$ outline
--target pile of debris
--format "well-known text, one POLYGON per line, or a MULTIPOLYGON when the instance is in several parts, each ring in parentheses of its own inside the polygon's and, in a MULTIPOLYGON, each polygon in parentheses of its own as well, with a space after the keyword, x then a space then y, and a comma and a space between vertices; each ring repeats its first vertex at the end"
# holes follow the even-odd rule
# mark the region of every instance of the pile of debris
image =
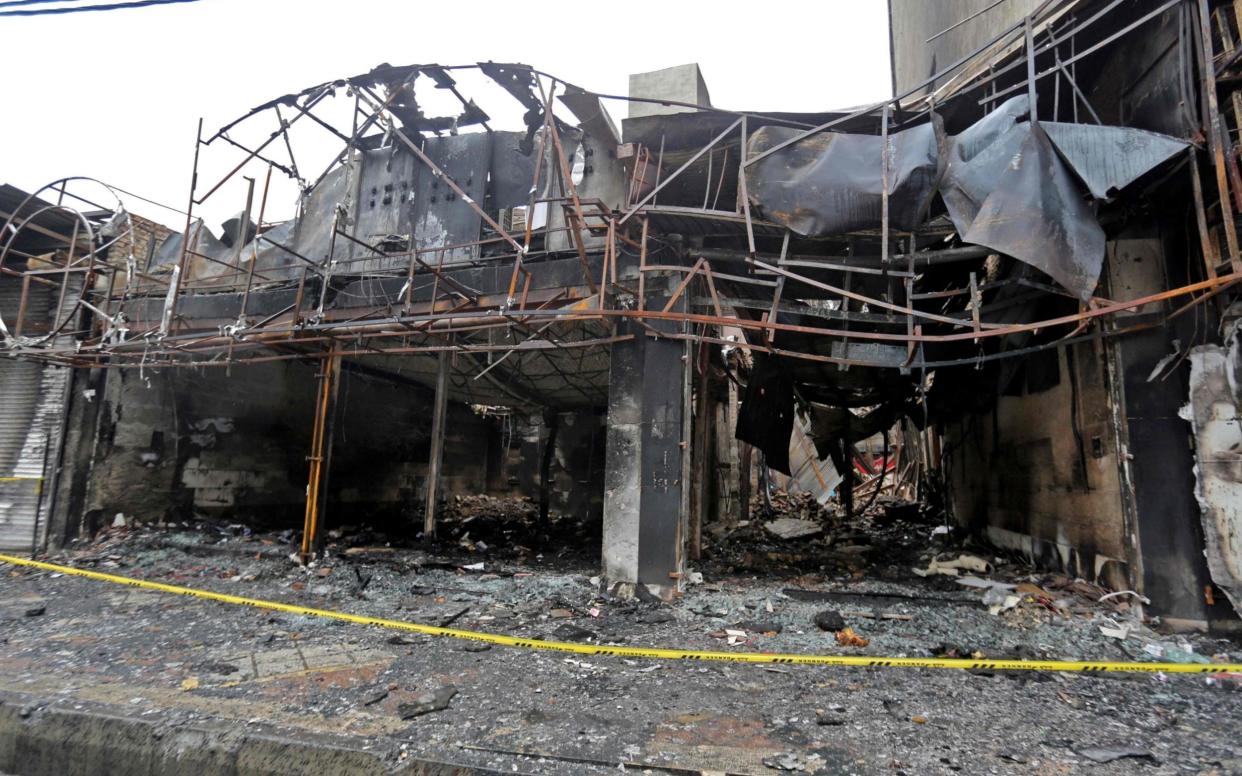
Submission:
MULTIPOLYGON (((849 520, 834 503, 823 507, 808 495, 777 493, 753 503, 752 520, 710 530, 698 570, 710 579, 728 578, 739 573, 760 573, 795 584, 780 591, 783 599, 834 606, 814 613, 813 624, 843 648, 868 648, 875 626, 921 619, 926 641, 919 653, 933 657, 1035 658, 1038 652, 1022 644, 1007 644, 1002 635, 1021 632, 1063 635, 1090 633, 1111 659, 1208 663, 1217 650, 1197 650, 1193 639, 1171 633, 1143 610, 1149 601, 1133 590, 1112 591, 1100 585, 1059 572, 1040 572, 1023 561, 997 554, 940 521, 917 504, 886 496, 849 520), (980 632, 996 632, 976 644, 951 631, 965 632, 963 617, 973 609, 972 620, 981 613, 980 632), (997 629, 981 626, 990 616, 997 629)), ((771 602, 767 601, 737 622, 726 621, 713 635, 741 646, 793 624, 772 616, 771 602)))
POLYGON ((540 521, 538 504, 527 498, 502 498, 485 495, 458 495, 451 500, 437 521, 437 538, 442 552, 454 546, 458 549, 492 558, 519 561, 552 553, 561 558, 573 557, 588 560, 597 559, 602 527, 598 522, 550 513, 546 522, 540 521))
POLYGON ((930 532, 934 530, 919 505, 889 496, 874 501, 866 511, 847 519, 845 512, 834 500, 822 505, 811 494, 774 491, 766 499, 759 495, 753 499, 750 513, 753 517, 735 524, 717 523, 709 527, 702 554, 707 568, 717 574, 727 574, 742 570, 769 573, 793 573, 818 572, 862 577, 883 561, 891 563, 900 558, 912 560, 917 552, 927 547, 930 532))
POLYGON ((760 521, 766 521, 774 519, 794 519, 806 521, 834 523, 839 520, 843 513, 831 502, 827 505, 820 503, 813 494, 806 492, 791 493, 782 489, 771 493, 765 498, 761 495, 755 496, 752 501, 750 514, 760 521))
POLYGON ((446 503, 438 519, 450 522, 464 523, 479 519, 532 522, 538 518, 538 505, 533 499, 516 497, 506 498, 483 494, 471 495, 458 494, 446 503))

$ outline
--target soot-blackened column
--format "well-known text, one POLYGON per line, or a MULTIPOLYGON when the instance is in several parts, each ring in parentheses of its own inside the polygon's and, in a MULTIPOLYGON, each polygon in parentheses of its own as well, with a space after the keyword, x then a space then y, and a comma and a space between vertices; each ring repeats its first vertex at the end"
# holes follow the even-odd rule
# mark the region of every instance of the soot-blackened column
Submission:
MULTIPOLYGON (((624 319, 617 333, 633 335, 633 339, 613 345, 610 372, 603 531, 603 574, 610 586, 621 582, 624 589, 641 583, 658 595, 669 598, 678 588, 683 569, 688 490, 686 486, 689 459, 686 399, 689 390, 686 341, 651 336, 651 332, 680 333, 684 324, 651 319, 645 325, 624 319)), ((662 310, 670 296, 670 285, 679 278, 647 273, 643 291, 646 309, 662 310)), ((619 261, 621 283, 633 288, 638 269, 636 262, 627 268, 619 261)), ((685 310, 685 299, 682 295, 671 309, 685 310)))

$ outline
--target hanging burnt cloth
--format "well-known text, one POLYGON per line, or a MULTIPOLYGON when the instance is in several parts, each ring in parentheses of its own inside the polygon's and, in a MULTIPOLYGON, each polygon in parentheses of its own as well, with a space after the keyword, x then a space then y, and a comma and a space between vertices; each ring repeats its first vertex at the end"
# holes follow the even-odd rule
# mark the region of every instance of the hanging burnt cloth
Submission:
POLYGON ((793 384, 776 358, 756 353, 752 372, 746 386, 734 436, 739 440, 748 443, 765 453, 766 466, 791 477, 789 450, 794 421, 793 384))

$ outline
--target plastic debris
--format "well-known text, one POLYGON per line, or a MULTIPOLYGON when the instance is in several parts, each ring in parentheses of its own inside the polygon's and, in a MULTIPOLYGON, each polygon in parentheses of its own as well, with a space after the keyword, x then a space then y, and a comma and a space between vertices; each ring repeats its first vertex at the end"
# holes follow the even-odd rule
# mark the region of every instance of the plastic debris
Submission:
POLYGON ((1144 646, 1144 652, 1162 661, 1187 664, 1193 663, 1206 664, 1211 662, 1207 657, 1197 654, 1187 645, 1179 646, 1167 643, 1149 643, 1144 646))
POLYGON ((852 647, 865 647, 869 645, 870 640, 860 635, 851 627, 847 627, 835 634, 838 645, 852 647))
POLYGON ((1007 592, 1003 589, 992 587, 985 592, 982 598, 982 603, 987 606, 990 614, 995 615, 1013 608, 1017 606, 1021 601, 1021 597, 1015 594, 1007 592))
POLYGON ((918 576, 925 577, 936 575, 959 576, 960 571, 969 571, 977 573, 989 573, 993 567, 985 560, 973 555, 963 553, 956 558, 943 560, 935 559, 924 569, 915 568, 911 570, 918 576))
POLYGON ((981 589, 997 588, 1004 590, 1014 590, 1017 586, 1012 584, 983 579, 972 575, 970 576, 960 577, 955 580, 957 584, 969 587, 981 589))
POLYGON ((1100 633, 1108 637, 1123 640, 1127 639, 1131 633, 1135 630, 1135 626, 1131 623, 1126 622, 1120 624, 1108 618, 1101 618, 1108 624, 1099 626, 1100 633))
POLYGON ((1130 596, 1139 600, 1143 603, 1148 605, 1152 604, 1150 599, 1132 590, 1123 590, 1106 594, 1099 597, 1098 601, 1103 602, 1121 596, 1130 596))

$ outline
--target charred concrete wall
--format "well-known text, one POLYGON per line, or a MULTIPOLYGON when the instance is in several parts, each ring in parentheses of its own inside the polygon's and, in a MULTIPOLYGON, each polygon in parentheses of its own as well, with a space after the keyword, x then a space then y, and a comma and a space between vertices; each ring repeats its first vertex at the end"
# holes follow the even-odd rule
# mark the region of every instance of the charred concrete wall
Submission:
MULTIPOLYGON (((606 428, 604 415, 599 411, 582 410, 557 413, 554 451, 550 463, 550 508, 553 512, 599 522, 602 518, 606 428)), ((535 495, 539 493, 543 452, 549 436, 549 425, 540 415, 519 419, 517 428, 521 441, 510 449, 508 493, 514 495, 535 495)))
POLYGON ((900 94, 981 47, 1006 28, 1018 22, 1039 5, 1038 0, 1004 0, 990 9, 995 0, 889 0, 891 57, 893 65, 893 80, 896 93, 900 94), (980 15, 929 42, 932 36, 976 14, 980 15))
POLYGON ((966 415, 945 426, 944 450, 952 512, 957 520, 999 546, 1014 550, 1047 566, 1113 585, 1128 586, 1127 556, 1115 436, 1107 410, 1109 398, 1103 348, 1097 343, 1085 343, 1051 350, 1026 365, 987 412, 966 415))
MULTIPOLYGON (((316 380, 315 365, 288 360, 237 368, 230 375, 223 369, 83 372, 71 406, 73 435, 66 443, 66 464, 52 540, 56 544, 80 534, 89 535, 120 513, 137 521, 178 520, 200 514, 271 525, 300 526, 304 505, 316 380)), ((346 367, 341 379, 328 488, 328 525, 374 522, 421 524, 431 425, 431 394, 420 385, 346 367)), ((538 500, 542 451, 548 434, 542 417, 483 417, 465 405, 449 404, 441 487, 445 500, 457 495, 486 493, 538 500)), ((601 414, 587 410, 560 413, 551 473, 551 507, 554 512, 599 521, 602 510, 604 430, 601 414)))
MULTIPOLYGON (((1191 137, 1198 129, 1196 96, 1192 85, 1197 80, 1192 46, 1184 31, 1193 22, 1182 6, 1170 9, 1144 26, 1141 35, 1124 37, 1105 50, 1105 59, 1098 67, 1074 69, 1075 76, 1081 81, 1092 108, 1103 123, 1134 127, 1181 137, 1191 137)), ((1091 117, 1079 101, 1064 99, 1060 120, 1090 121, 1091 117)), ((1137 4, 1128 13, 1149 10, 1137 4)))
MULTIPOLYGON (((1121 313, 1115 326, 1131 331, 1108 340, 1092 339, 1024 359, 1018 373, 983 412, 962 415, 944 425, 944 452, 950 505, 956 520, 1000 546, 1014 549, 1048 567, 1061 568, 1112 587, 1139 590, 1151 600, 1151 609, 1173 624, 1188 627, 1233 628, 1225 597, 1205 592, 1212 581, 1204 558, 1205 536, 1194 494, 1193 441, 1178 411, 1188 394, 1189 362, 1179 354, 1185 346, 1214 328, 1213 322, 1182 317, 1155 327, 1145 324, 1166 319, 1169 303, 1154 302, 1121 313)), ((1114 301, 1147 297, 1188 272, 1186 244, 1172 222, 1127 228, 1108 242, 1104 294, 1114 301)))
MULTIPOLYGON (((98 398, 100 415, 93 445, 75 444, 75 463, 86 486, 79 502, 80 528, 89 532, 118 513, 143 521, 184 518, 197 512, 268 522, 300 523, 304 503, 316 376, 314 365, 290 361, 248 366, 228 374, 222 369, 160 371, 112 370, 98 398)), ((331 519, 350 523, 374 518, 410 516, 421 507, 429 443, 429 402, 424 388, 346 370, 343 375, 336 420, 331 474, 328 485, 331 519)), ((451 405, 445 448, 444 493, 481 492, 486 489, 487 447, 493 442, 492 423, 463 405, 451 405)))

